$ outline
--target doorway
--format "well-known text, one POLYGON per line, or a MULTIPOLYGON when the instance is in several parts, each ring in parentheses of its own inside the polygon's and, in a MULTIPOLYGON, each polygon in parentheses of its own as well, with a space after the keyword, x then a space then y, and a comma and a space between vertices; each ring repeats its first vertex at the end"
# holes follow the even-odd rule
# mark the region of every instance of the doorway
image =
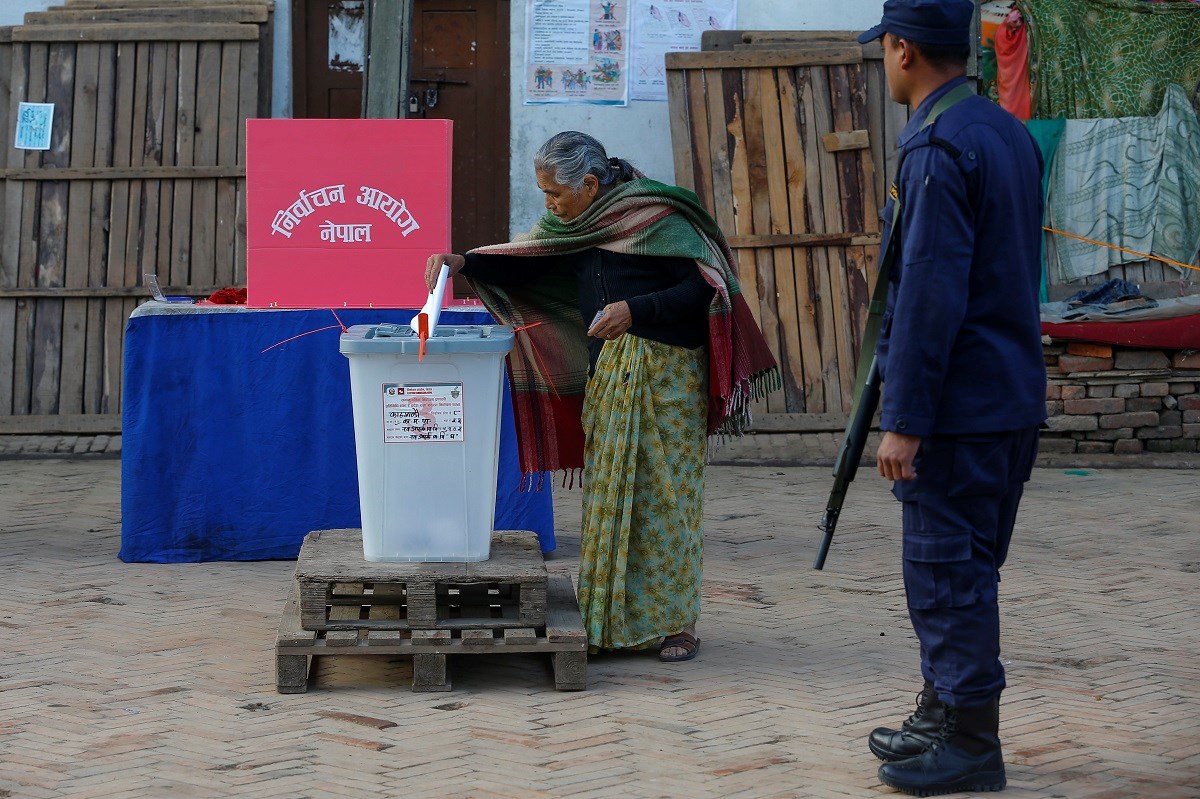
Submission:
MULTIPOLYGON (((452 249, 456 252, 508 240, 510 135, 509 120, 509 0, 413 0, 407 117, 453 120, 452 249)), ((294 116, 312 118, 357 118, 361 114, 365 33, 365 0, 293 0, 294 116)))
POLYGON ((359 118, 361 114, 365 32, 365 0, 293 0, 293 115, 297 118, 359 118))

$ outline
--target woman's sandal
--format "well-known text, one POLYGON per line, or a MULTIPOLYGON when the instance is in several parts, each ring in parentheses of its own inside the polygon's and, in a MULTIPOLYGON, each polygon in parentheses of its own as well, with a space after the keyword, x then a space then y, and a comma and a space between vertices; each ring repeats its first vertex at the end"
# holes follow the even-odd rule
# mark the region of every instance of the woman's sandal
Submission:
POLYGON ((681 662, 691 660, 697 655, 700 645, 700 639, 687 632, 681 632, 665 637, 659 648, 659 658, 661 662, 681 662), (686 650, 684 655, 665 655, 664 651, 673 648, 680 648, 686 650))

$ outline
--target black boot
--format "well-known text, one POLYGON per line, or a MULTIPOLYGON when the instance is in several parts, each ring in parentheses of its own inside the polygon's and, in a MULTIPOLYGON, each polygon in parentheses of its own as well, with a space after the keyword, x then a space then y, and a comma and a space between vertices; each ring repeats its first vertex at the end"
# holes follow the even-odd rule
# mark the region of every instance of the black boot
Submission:
POLYGON ((870 734, 868 742, 870 750, 881 760, 892 761, 914 757, 927 749, 943 724, 945 706, 939 698, 932 684, 926 680, 922 691, 917 695, 917 706, 913 714, 904 722, 899 730, 882 727, 877 728, 870 734))
POLYGON ((1007 783, 998 732, 998 698, 980 707, 945 707, 945 724, 928 749, 914 758, 883 764, 879 770, 879 778, 884 784, 914 796, 923 797, 956 792, 981 792, 1002 790, 1007 783))

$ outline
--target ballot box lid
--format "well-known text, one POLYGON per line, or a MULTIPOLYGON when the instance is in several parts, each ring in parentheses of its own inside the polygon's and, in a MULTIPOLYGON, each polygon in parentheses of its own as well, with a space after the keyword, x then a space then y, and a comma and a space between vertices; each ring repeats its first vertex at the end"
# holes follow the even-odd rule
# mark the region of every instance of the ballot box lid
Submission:
MULTIPOLYGON (((467 353, 506 353, 512 349, 514 342, 514 334, 511 327, 500 325, 437 325, 426 343, 426 354, 467 353)), ((419 337, 408 324, 354 325, 340 336, 340 352, 346 355, 369 354, 396 354, 417 355, 420 348, 419 337)))

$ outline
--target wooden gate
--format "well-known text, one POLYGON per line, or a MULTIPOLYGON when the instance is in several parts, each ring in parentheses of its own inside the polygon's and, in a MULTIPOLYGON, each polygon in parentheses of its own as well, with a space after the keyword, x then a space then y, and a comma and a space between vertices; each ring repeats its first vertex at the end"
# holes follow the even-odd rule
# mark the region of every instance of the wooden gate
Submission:
POLYGON ((891 105, 901 113, 886 113, 881 60, 865 61, 862 46, 838 41, 776 49, 668 54, 667 61, 671 124, 677 182, 696 191, 726 233, 735 252, 743 290, 781 366, 783 388, 758 405, 754 429, 761 431, 836 429, 843 425, 849 411, 866 309, 876 273, 883 186, 884 141, 892 141, 906 119, 903 107, 891 105))
POLYGON ((123 329, 130 312, 147 292, 141 276, 154 273, 169 292, 198 296, 245 280, 244 122, 260 109, 260 44, 268 27, 269 0, 153 5, 145 0, 80 0, 66 8, 27 16, 26 23, 0 38, 0 59, 8 49, 7 89, 0 84, 5 159, 0 159, 4 181, 0 220, 0 354, 0 394, 0 432, 82 432, 119 430, 123 329), (44 151, 13 149, 16 107, 20 101, 54 103, 51 149, 44 151))

